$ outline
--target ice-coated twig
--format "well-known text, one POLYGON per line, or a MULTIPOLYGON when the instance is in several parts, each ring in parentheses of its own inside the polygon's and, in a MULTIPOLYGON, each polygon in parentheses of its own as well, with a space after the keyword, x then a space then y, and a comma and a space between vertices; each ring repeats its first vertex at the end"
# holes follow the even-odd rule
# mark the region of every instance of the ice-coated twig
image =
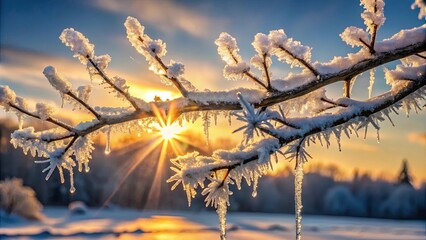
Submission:
POLYGON ((95 68, 97 72, 108 85, 125 97, 125 98, 134 108, 138 110, 139 108, 138 104, 135 101, 129 94, 130 93, 126 92, 114 84, 112 80, 107 76, 105 72, 101 69, 99 67, 93 60, 89 55, 86 55, 87 60, 89 61, 91 65, 95 68))

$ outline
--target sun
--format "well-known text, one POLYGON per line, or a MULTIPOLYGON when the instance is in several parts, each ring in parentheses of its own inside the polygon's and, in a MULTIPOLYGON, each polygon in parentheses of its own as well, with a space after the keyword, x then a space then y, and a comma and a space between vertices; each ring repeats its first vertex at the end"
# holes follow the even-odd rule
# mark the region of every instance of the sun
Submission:
POLYGON ((176 123, 169 124, 171 125, 158 126, 158 129, 160 133, 163 140, 168 141, 173 139, 177 137, 178 134, 184 130, 184 128, 180 126, 176 123))

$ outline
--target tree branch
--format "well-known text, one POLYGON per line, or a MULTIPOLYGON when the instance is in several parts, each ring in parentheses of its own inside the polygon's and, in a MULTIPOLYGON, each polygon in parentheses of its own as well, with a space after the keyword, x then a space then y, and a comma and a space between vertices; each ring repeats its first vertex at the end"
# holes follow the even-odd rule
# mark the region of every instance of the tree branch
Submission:
MULTIPOLYGON (((416 44, 388 51, 388 52, 377 53, 374 57, 363 60, 350 67, 334 73, 326 74, 320 79, 315 78, 299 86, 289 90, 271 93, 273 94, 267 96, 258 102, 253 103, 254 107, 267 107, 282 102, 299 97, 325 86, 346 79, 351 78, 361 73, 373 68, 397 59, 403 58, 417 53, 426 51, 426 40, 416 44)), ((177 99, 167 102, 162 103, 161 108, 167 110, 173 104, 182 106, 176 110, 176 117, 184 113, 198 111, 221 110, 241 110, 241 105, 237 100, 229 102, 217 102, 213 99, 209 101, 209 96, 207 92, 201 99, 206 99, 202 102, 190 101, 183 99, 177 99)), ((62 127, 71 132, 75 132, 79 136, 84 136, 101 128, 107 125, 113 125, 135 120, 155 116, 152 110, 143 110, 139 109, 127 115, 116 117, 111 116, 107 118, 102 118, 96 123, 80 130, 76 130, 53 119, 49 119, 50 122, 62 127)), ((38 116, 23 110, 22 113, 38 118, 38 116)), ((13 108, 19 108, 15 104, 13 108)), ((204 93, 196 93, 202 95, 204 93)))
MULTIPOLYGON (((310 119, 310 123, 316 123, 309 129, 301 131, 293 131, 293 134, 286 134, 286 137, 279 137, 279 146, 281 147, 298 139, 303 139, 311 135, 313 135, 346 123, 355 118, 362 117, 368 117, 385 109, 395 104, 412 93, 425 86, 426 86, 426 75, 424 75, 416 81, 412 82, 404 89, 393 95, 388 92, 367 101, 363 104, 346 110, 338 114, 330 114, 332 115, 314 117, 310 119), (325 129, 322 125, 322 121, 316 121, 316 119, 321 119, 327 118, 332 120, 325 129)), ((236 163, 232 163, 229 165, 214 166, 208 171, 217 171, 225 169, 231 170, 239 166, 258 160, 258 153, 254 152, 245 159, 241 159, 236 163)), ((276 151, 271 151, 270 154, 272 154, 276 151)), ((205 171, 206 166, 203 167, 205 171)), ((191 169, 192 172, 195 169, 191 169)))

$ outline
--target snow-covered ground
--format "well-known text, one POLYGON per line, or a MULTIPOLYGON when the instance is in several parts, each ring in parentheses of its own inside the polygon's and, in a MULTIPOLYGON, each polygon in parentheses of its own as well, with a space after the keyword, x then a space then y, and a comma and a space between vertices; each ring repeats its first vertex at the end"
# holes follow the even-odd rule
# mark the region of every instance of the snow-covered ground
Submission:
MULTIPOLYGON (((157 212, 138 211, 127 209, 106 209, 102 210, 90 209, 85 215, 72 215, 66 208, 47 208, 44 212, 46 218, 41 222, 32 222, 13 217, 2 217, 0 224, 0 239, 127 239, 139 239, 146 240, 150 239, 167 240, 171 239, 200 240, 219 239, 217 217, 214 212, 157 212)), ((402 221, 375 219, 315 216, 305 215, 303 219, 303 240, 346 240, 359 239, 402 240, 426 240, 425 221, 402 221)), ((279 214, 232 213, 228 213, 228 239, 242 239, 246 240, 255 239, 269 240, 282 239, 294 239, 294 219, 293 215, 279 214)))

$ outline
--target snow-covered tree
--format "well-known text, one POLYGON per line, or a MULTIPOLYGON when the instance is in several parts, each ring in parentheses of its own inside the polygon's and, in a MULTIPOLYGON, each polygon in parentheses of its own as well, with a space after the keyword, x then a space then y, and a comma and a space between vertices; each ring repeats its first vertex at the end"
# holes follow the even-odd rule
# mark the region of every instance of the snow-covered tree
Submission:
MULTIPOLYGON (((215 43, 218 47, 218 52, 225 64, 223 72, 225 78, 235 80, 246 79, 253 82, 255 88, 240 88, 223 91, 200 91, 188 80, 184 78, 185 68, 183 63, 171 60, 167 63, 164 59, 167 53, 166 44, 160 39, 152 39, 137 19, 129 16, 124 24, 130 44, 147 59, 150 68, 164 83, 175 86, 183 97, 168 101, 147 102, 130 94, 126 80, 118 76, 110 77, 106 69, 112 58, 108 55, 96 55, 94 45, 81 33, 71 28, 64 30, 59 39, 72 50, 75 57, 86 67, 91 78, 98 78, 109 93, 124 101, 123 107, 91 106, 89 102, 91 85, 75 87, 53 66, 46 67, 43 72, 49 82, 59 93, 65 102, 85 110, 93 115, 93 120, 71 126, 55 118, 55 108, 45 103, 38 103, 33 109, 8 86, 0 86, 0 103, 5 110, 16 113, 21 125, 12 135, 11 144, 33 155, 46 158, 36 164, 46 164, 46 181, 56 169, 64 183, 64 170, 68 170, 71 186, 70 191, 75 192, 73 175, 75 169, 88 172, 93 146, 92 138, 97 134, 107 134, 106 152, 111 151, 109 140, 112 134, 123 131, 158 128, 165 125, 165 116, 172 115, 171 120, 192 122, 199 117, 203 119, 207 138, 210 122, 223 112, 229 118, 233 117, 245 124, 233 132, 242 131, 244 136, 240 144, 231 150, 217 150, 210 156, 202 156, 197 152, 188 153, 171 160, 175 174, 167 181, 173 183, 172 190, 181 184, 190 204, 200 187, 207 204, 215 207, 219 216, 221 238, 225 239, 226 213, 232 193, 229 189, 229 184, 235 184, 240 190, 243 180, 254 189, 252 196, 256 196, 259 178, 270 170, 277 159, 277 154, 281 154, 295 164, 296 239, 301 239, 301 225, 303 165, 311 157, 305 148, 311 144, 319 144, 329 147, 333 138, 339 147, 342 134, 348 138, 362 130, 366 134, 369 127, 374 129, 379 139, 380 123, 387 119, 392 122, 390 116, 402 109, 408 114, 422 109, 426 94, 426 24, 397 32, 389 39, 377 40, 377 32, 385 22, 383 0, 360 0, 364 10, 361 15, 365 24, 365 29, 352 26, 345 29, 340 36, 344 42, 360 50, 355 53, 335 57, 327 62, 312 61, 312 48, 287 35, 283 29, 257 34, 252 43, 256 53, 247 63, 240 54, 236 39, 227 33, 221 33, 215 43), (377 67, 396 60, 402 61, 393 70, 385 68, 385 80, 391 89, 375 97, 371 96, 377 67), (351 91, 357 77, 364 72, 370 72, 369 99, 355 100, 351 98, 351 91), (271 68, 273 57, 300 70, 292 72, 282 79, 274 78, 271 68), (32 127, 23 128, 22 121, 27 117, 37 118, 51 123, 57 127, 38 132, 32 127), (341 81, 344 87, 343 98, 331 99, 325 87, 341 81), (251 67, 261 70, 259 77, 251 67)), ((422 1, 416 1, 412 6, 421 8, 419 17, 424 17, 425 7, 422 1)))

